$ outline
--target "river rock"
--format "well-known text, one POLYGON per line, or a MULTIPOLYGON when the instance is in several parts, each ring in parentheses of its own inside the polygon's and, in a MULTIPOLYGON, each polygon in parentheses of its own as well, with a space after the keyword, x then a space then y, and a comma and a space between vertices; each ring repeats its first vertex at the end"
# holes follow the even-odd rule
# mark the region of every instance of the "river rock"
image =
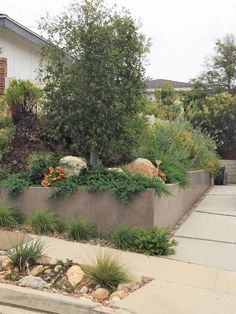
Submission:
POLYGON ((71 285, 75 287, 78 284, 83 280, 84 274, 83 270, 78 265, 74 265, 68 269, 66 273, 66 274, 68 281, 71 285))
POLYGON ((36 266, 30 271, 30 275, 33 276, 37 276, 41 273, 43 272, 44 268, 44 266, 42 265, 38 265, 36 266))
POLYGON ((9 259, 8 260, 8 256, 7 259, 6 259, 0 263, 1 267, 1 269, 8 270, 8 269, 12 269, 13 268, 9 259))
POLYGON ((80 293, 85 294, 87 294, 89 290, 90 289, 86 286, 84 286, 80 289, 80 293))
POLYGON ((121 299, 125 298, 128 294, 126 291, 122 290, 118 290, 114 292, 113 292, 110 297, 110 301, 111 300, 115 297, 117 297, 121 299))
POLYGON ((102 301, 108 298, 109 296, 109 292, 108 290, 103 288, 100 288, 96 290, 91 294, 93 298, 99 301, 102 301))
POLYGON ((141 174, 150 178, 154 178, 158 176, 158 171, 156 167, 152 164, 152 162, 147 159, 141 158, 137 158, 137 159, 130 163, 125 166, 124 169, 131 173, 136 174, 141 174))
POLYGON ((60 265, 56 265, 54 268, 54 271, 57 273, 58 272, 62 269, 62 265, 58 264, 60 265))
POLYGON ((37 258, 37 263, 42 265, 46 265, 51 264, 52 259, 48 256, 47 255, 43 255, 37 258))
POLYGON ((67 156, 60 159, 60 162, 59 162, 65 172, 70 176, 79 176, 81 170, 86 169, 87 169, 87 165, 84 159, 83 159, 79 157, 71 156, 67 156))
POLYGON ((110 303, 113 304, 114 304, 120 301, 121 300, 118 296, 114 296, 111 300, 110 298, 110 303))
POLYGON ((44 280, 39 277, 37 277, 29 275, 24 277, 18 281, 18 284, 23 287, 27 287, 40 290, 44 289, 48 289, 49 287, 49 286, 44 280))
POLYGON ((6 255, 0 255, 0 265, 6 261, 8 260, 8 256, 6 255))
POLYGON ((0 251, 0 256, 6 256, 7 255, 7 251, 1 250, 0 251))

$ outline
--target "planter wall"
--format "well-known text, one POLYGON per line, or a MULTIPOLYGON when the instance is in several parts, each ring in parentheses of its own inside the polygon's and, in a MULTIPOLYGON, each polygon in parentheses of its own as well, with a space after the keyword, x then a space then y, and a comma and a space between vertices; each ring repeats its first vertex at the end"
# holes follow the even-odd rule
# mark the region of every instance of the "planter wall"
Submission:
POLYGON ((208 172, 200 170, 187 173, 192 187, 181 189, 178 184, 169 184, 168 188, 171 195, 160 198, 156 197, 153 189, 136 194, 128 205, 124 206, 117 197, 113 196, 111 191, 91 193, 86 191, 78 191, 68 198, 52 201, 48 200, 51 190, 50 188, 36 187, 27 188, 16 198, 9 198, 7 189, 0 189, 0 201, 6 201, 12 203, 26 215, 40 208, 47 208, 56 212, 63 221, 69 220, 76 216, 82 216, 86 218, 97 225, 99 232, 104 233, 111 231, 121 224, 131 225, 146 228, 154 226, 165 227, 170 227, 176 224, 183 215, 206 191, 210 186, 212 181, 208 172))

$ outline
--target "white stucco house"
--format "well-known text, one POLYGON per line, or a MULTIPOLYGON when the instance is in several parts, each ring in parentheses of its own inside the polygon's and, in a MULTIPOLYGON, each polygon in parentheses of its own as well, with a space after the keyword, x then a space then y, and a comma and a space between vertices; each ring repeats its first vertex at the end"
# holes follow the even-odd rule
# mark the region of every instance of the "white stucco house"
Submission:
POLYGON ((47 43, 44 39, 35 33, 14 20, 8 16, 0 13, 0 95, 3 93, 11 78, 15 78, 19 79, 30 80, 36 82, 37 75, 37 71, 39 67, 41 58, 40 53, 41 47, 47 43))
POLYGON ((191 90, 191 86, 192 87, 190 83, 183 82, 170 80, 162 79, 156 79, 154 80, 150 80, 146 82, 146 90, 148 99, 152 101, 155 101, 155 91, 158 89, 160 89, 166 85, 170 85, 177 91, 187 91, 191 90))

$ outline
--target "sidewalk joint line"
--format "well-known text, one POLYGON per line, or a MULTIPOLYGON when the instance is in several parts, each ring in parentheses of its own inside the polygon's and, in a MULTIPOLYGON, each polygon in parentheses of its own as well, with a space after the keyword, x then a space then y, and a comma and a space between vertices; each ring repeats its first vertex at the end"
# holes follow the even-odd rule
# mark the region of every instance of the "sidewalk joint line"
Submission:
POLYGON ((220 243, 231 244, 236 245, 236 242, 226 241, 218 240, 208 239, 195 237, 183 236, 179 235, 175 235, 174 237, 187 239, 198 240, 207 241, 220 243))
MULTIPOLYGON (((236 218, 236 214, 235 215, 230 214, 226 214, 213 212, 206 212, 203 210, 195 210, 195 212, 199 212, 200 213, 214 215, 227 216, 236 218)), ((236 212, 236 211, 235 209, 235 214, 236 212)))

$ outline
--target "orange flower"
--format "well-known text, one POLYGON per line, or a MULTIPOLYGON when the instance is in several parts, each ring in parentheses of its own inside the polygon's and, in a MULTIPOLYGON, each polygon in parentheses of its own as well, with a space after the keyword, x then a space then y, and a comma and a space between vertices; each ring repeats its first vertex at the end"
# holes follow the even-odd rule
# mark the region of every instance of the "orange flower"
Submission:
POLYGON ((49 167, 49 173, 52 174, 54 173, 54 168, 53 167, 49 167))
POLYGON ((65 173, 62 167, 58 166, 58 167, 54 169, 53 167, 49 167, 49 172, 44 174, 44 177, 41 183, 42 186, 47 187, 51 186, 53 182, 55 182, 63 179, 67 179, 68 177, 67 173, 65 173))
POLYGON ((45 187, 48 187, 50 185, 48 179, 44 179, 43 181, 42 179, 41 185, 45 187))
POLYGON ((62 167, 58 166, 57 169, 58 173, 63 173, 64 172, 62 167))

